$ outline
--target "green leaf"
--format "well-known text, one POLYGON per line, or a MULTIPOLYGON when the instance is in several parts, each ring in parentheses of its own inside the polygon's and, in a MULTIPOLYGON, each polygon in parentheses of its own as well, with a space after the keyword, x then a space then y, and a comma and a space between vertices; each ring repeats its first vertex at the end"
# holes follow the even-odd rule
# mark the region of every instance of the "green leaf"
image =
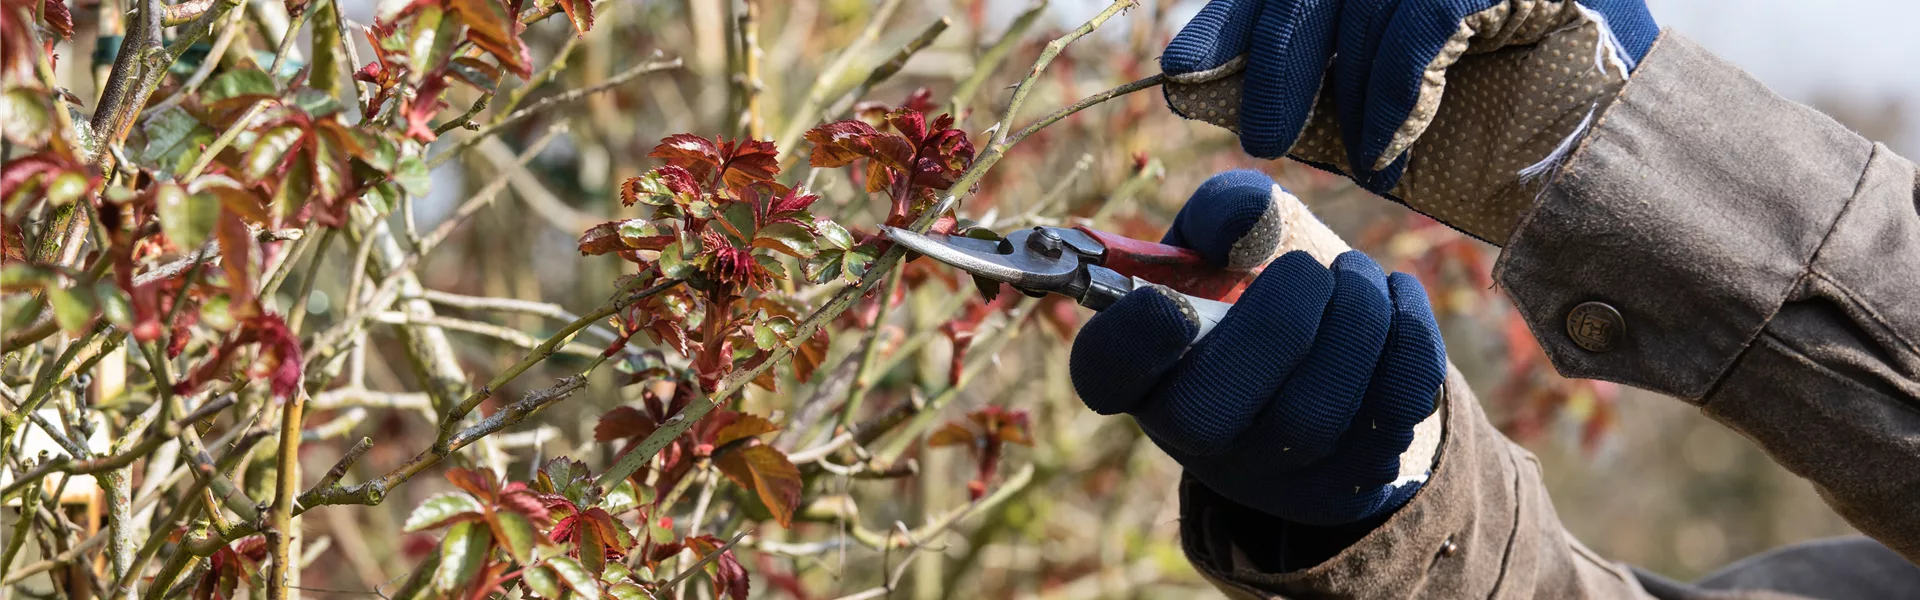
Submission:
POLYGON ((548 560, 547 564, 558 574, 560 579, 577 594, 587 598, 599 598, 601 593, 601 587, 590 571, 583 567, 580 562, 570 557, 557 556, 548 560))
POLYGON ((270 76, 262 71, 250 69, 227 70, 203 88, 201 101, 206 104, 214 104, 229 99, 250 96, 273 96, 278 94, 278 88, 270 76))
POLYGON ((626 580, 630 578, 632 573, 625 565, 616 561, 608 563, 600 576, 600 581, 611 584, 626 580))
POLYGON ((485 508, 474 498, 464 493, 445 493, 429 498, 412 512, 403 526, 404 531, 413 532, 445 526, 450 523, 476 520, 484 515, 485 508))
POLYGON ((143 127, 147 142, 141 153, 141 160, 153 164, 170 173, 184 172, 200 154, 200 148, 209 143, 216 137, 214 132, 178 106, 169 106, 144 122, 143 127))
POLYGON ((54 178, 48 185, 46 198, 50 202, 56 206, 66 205, 78 199, 84 195, 88 187, 88 181, 85 175, 75 172, 63 172, 54 178))
POLYGON ((293 96, 293 103, 313 117, 320 118, 340 112, 344 108, 333 96, 316 89, 303 87, 296 90, 293 96))
POLYGON ((394 181, 400 184, 405 191, 416 197, 423 196, 428 193, 431 180, 430 173, 424 161, 415 155, 406 155, 396 161, 391 176, 394 181))
MULTIPOLYGON (((212 297, 203 302, 200 309, 200 321, 216 331, 224 332, 231 331, 238 323, 231 313, 231 298, 223 293, 212 297)), ((416 514, 420 511, 416 510, 416 514)))
POLYGON ((634 178, 634 188, 638 193, 632 195, 634 202, 656 207, 674 205, 677 194, 667 185, 663 177, 657 169, 634 178))
POLYGON ((71 289, 60 287, 49 287, 47 291, 49 300, 52 305, 55 318, 62 330, 70 334, 80 334, 91 321, 98 304, 90 289, 84 288, 71 289))
POLYGON ((110 323, 124 328, 130 326, 133 316, 133 312, 129 298, 118 286, 109 281, 100 281, 95 283, 93 293, 98 302, 102 317, 110 323))
POLYGON ((869 245, 860 245, 846 252, 842 259, 842 279, 850 284, 856 283, 865 276, 872 263, 878 258, 880 252, 876 247, 869 245))
POLYGON ((11 262, 0 268, 0 291, 23 291, 56 284, 58 280, 53 271, 42 267, 23 262, 11 262))
POLYGON ((533 592, 542 598, 551 600, 558 599, 564 591, 558 576, 548 564, 529 568, 522 574, 522 579, 533 592))
POLYGON ((662 526, 659 521, 649 522, 647 527, 649 538, 653 544, 659 544, 669 543, 676 538, 676 534, 671 527, 662 526))
POLYGON ((161 183, 156 192, 156 211, 163 233, 178 247, 184 250, 199 249, 213 231, 221 209, 219 199, 210 194, 189 194, 175 182, 161 183))
POLYGON ((784 344, 791 339, 797 327, 792 319, 783 315, 777 315, 768 319, 754 323, 753 332, 756 345, 762 350, 771 350, 774 346, 784 344))
POLYGON ((492 541, 489 530, 473 522, 462 522, 453 526, 443 540, 441 548, 442 560, 434 576, 435 590, 446 593, 459 589, 474 577, 486 561, 492 541))
POLYGON ((651 487, 636 488, 630 480, 623 480, 602 499, 600 506, 609 513, 616 515, 620 514, 644 504, 650 504, 653 500, 654 492, 651 487))
POLYGON ((53 130, 54 109, 47 101, 47 96, 24 87, 15 87, 0 95, 0 135, 23 146, 39 146, 48 140, 53 130))
POLYGON ((720 228, 736 241, 738 245, 745 245, 755 237, 757 228, 754 213, 754 208, 749 202, 737 202, 726 206, 721 215, 726 226, 720 228))
POLYGON ((502 546, 514 560, 522 564, 531 564, 535 558, 534 550, 538 541, 539 534, 526 516, 515 512, 500 510, 494 512, 493 517, 489 522, 492 528, 493 536, 502 542, 502 546))
POLYGON ((580 534, 577 544, 581 565, 590 572, 602 570, 607 563, 606 546, 597 528, 589 524, 582 523, 578 530, 580 534))
POLYGON ((814 226, 818 242, 827 246, 844 250, 852 248, 855 242, 850 232, 834 221, 822 219, 815 221, 814 226))
POLYGON ((490 93, 495 91, 501 77, 499 68, 486 63, 475 57, 462 56, 454 59, 449 65, 449 72, 458 79, 481 91, 490 93))
POLYGON ((682 243, 677 242, 668 245, 660 251, 656 264, 663 276, 670 278, 684 278, 692 276, 696 272, 697 268, 687 257, 682 243))
POLYGON ((371 187, 363 194, 362 198, 377 215, 383 217, 390 214, 404 198, 401 187, 393 181, 387 181, 371 187))
POLYGON ((806 258, 815 255, 819 251, 814 232, 794 223, 780 222, 767 226, 759 231, 754 240, 754 248, 765 248, 800 258, 806 258))
POLYGON ((248 181, 259 181, 276 172, 287 161, 289 153, 294 150, 304 133, 300 127, 293 125, 283 125, 261 134, 245 157, 243 173, 248 181))
POLYGON ((629 582, 619 582, 606 591, 617 600, 649 600, 648 596, 642 587, 636 584, 629 582))
POLYGON ((820 284, 839 278, 843 269, 843 264, 846 252, 842 250, 825 250, 806 260, 802 264, 802 272, 805 278, 811 283, 820 284))

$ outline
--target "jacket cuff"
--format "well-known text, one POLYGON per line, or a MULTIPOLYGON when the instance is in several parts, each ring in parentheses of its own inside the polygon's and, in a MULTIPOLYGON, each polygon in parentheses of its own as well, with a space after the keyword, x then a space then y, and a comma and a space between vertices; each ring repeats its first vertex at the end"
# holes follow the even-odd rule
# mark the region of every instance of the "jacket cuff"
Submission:
POLYGON ((1851 197, 1873 149, 1870 143, 1820 113, 1778 97, 1753 78, 1684 37, 1670 33, 1662 37, 1507 242, 1494 273, 1559 371, 1566 376, 1614 381, 1698 402, 1708 393, 1778 309, 1851 197))

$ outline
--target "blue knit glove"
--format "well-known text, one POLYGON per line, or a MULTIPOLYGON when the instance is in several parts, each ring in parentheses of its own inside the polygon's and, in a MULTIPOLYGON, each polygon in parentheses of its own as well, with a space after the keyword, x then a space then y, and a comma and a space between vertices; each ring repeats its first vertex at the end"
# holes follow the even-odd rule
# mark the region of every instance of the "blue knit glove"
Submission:
MULTIPOLYGON (((1396 510, 1425 480, 1397 481, 1416 424, 1432 413, 1446 370, 1445 349, 1421 283, 1404 273, 1387 274, 1362 252, 1346 252, 1328 268, 1297 250, 1272 260, 1213 331, 1189 349, 1198 326, 1177 297, 1156 286, 1137 289, 1091 319, 1080 331, 1070 358, 1071 379, 1084 402, 1098 414, 1131 414, 1150 438, 1205 485, 1230 500, 1291 522, 1314 526, 1350 523, 1396 510)), ((1163 242, 1191 248, 1222 265, 1273 204, 1279 187, 1258 171, 1235 171, 1217 175, 1200 187, 1178 216, 1163 242)))
POLYGON ((1164 88, 1170 105, 1179 114, 1236 129, 1245 152, 1264 158, 1292 157, 1350 176, 1366 189, 1399 200, 1481 238, 1500 243, 1514 217, 1503 214, 1484 223, 1449 219, 1444 206, 1431 211, 1417 202, 1424 194, 1431 204, 1482 201, 1505 190, 1532 165, 1534 178, 1548 170, 1556 150, 1565 151, 1598 102, 1611 94, 1651 48, 1660 31, 1641 0, 1313 0, 1213 0, 1167 46, 1160 65, 1176 84, 1164 88), (1410 187, 1400 183, 1425 152, 1432 175, 1410 187), (1431 148, 1417 146, 1428 133, 1441 137, 1431 148), (1231 76, 1230 84, 1194 87, 1231 76))

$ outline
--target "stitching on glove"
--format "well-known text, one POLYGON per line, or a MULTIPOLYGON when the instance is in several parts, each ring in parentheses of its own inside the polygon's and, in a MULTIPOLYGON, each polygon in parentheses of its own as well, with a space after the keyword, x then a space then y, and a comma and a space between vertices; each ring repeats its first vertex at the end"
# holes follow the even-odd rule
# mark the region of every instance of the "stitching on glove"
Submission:
POLYGON ((1167 74, 1167 79, 1174 82, 1191 84, 1204 83, 1232 75, 1244 69, 1248 61, 1248 55, 1243 53, 1214 68, 1198 71, 1173 74, 1167 74))

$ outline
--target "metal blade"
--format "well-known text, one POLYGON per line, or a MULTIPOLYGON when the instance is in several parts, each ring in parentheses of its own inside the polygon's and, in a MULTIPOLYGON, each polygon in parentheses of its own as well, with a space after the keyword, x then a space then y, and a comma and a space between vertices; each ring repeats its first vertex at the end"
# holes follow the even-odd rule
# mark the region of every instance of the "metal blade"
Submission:
POLYGON ((1073 283, 1081 268, 1080 256, 1069 252, 1050 257, 1027 250, 1023 232, 1015 232, 1007 240, 992 241, 940 234, 922 234, 899 228, 882 226, 890 238, 909 249, 976 275, 1025 289, 1043 291, 1059 291, 1073 283))

